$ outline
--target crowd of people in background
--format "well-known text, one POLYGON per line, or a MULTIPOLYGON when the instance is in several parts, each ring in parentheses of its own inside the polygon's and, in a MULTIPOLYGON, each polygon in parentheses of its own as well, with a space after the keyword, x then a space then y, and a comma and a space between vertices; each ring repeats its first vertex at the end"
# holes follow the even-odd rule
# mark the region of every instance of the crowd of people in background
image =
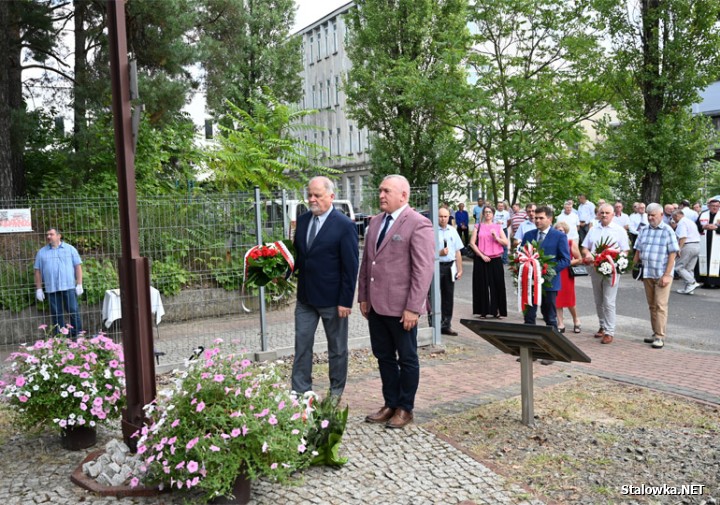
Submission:
MULTIPOLYGON (((720 288, 720 200, 713 198, 704 204, 687 200, 667 204, 636 202, 632 203, 632 214, 627 214, 623 201, 608 202, 600 198, 596 204, 580 193, 577 206, 573 200, 567 200, 557 212, 550 206, 528 203, 523 207, 503 201, 494 206, 480 197, 469 214, 461 202, 454 214, 449 204, 444 206, 444 211, 455 226, 464 246, 463 254, 473 257, 473 314, 481 318, 502 318, 507 316, 507 298, 504 279, 504 266, 508 264, 508 254, 525 243, 534 241, 557 261, 558 278, 546 289, 541 310, 546 325, 554 326, 563 334, 566 330, 564 308, 570 312, 573 333, 580 333, 582 326, 576 309, 575 280, 570 274, 570 268, 585 264, 591 279, 599 327, 594 336, 604 344, 610 344, 615 336, 616 300, 620 282, 598 273, 593 266, 594 253, 598 244, 609 242, 634 262, 637 271, 642 264, 642 278, 650 315, 652 334, 643 339, 658 350, 665 344, 668 304, 673 280, 679 280, 678 294, 689 295, 699 288, 720 288)), ((529 305, 524 312, 524 323, 534 324, 538 307, 529 305)))

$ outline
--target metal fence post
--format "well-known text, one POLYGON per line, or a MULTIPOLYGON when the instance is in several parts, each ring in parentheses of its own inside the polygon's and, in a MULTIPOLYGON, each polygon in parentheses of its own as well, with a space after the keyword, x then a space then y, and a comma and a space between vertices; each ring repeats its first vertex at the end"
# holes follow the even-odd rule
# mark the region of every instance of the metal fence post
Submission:
POLYGON ((439 197, 438 182, 432 181, 429 186, 430 206, 430 219, 433 224, 435 241, 433 270, 433 280, 431 284, 430 297, 431 303, 432 337, 433 345, 441 345, 441 312, 439 258, 439 253, 438 248, 440 233, 438 223, 439 197))
MULTIPOLYGON (((265 287, 259 287, 259 294, 260 330, 261 342, 261 350, 264 352, 268 350, 267 334, 266 327, 265 287)), ((255 198, 255 209, 256 227, 257 245, 261 246, 263 245, 262 236, 262 204, 259 186, 255 186, 254 190, 255 198)))
POLYGON ((283 239, 290 239, 289 224, 289 219, 287 209, 288 211, 287 202, 287 190, 282 189, 281 194, 281 199, 283 222, 283 239))

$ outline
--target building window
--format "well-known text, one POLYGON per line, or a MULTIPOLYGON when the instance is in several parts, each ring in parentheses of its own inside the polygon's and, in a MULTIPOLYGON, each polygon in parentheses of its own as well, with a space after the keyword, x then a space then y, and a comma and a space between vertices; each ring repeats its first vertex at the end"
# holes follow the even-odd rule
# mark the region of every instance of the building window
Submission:
POLYGON ((349 177, 348 180, 348 198, 353 204, 357 201, 356 194, 356 188, 355 181, 354 177, 349 177))
POLYGON ((362 145, 362 139, 361 135, 362 133, 361 129, 358 128, 357 133, 357 145, 358 153, 362 153, 363 150, 362 145))
POLYGON ((332 103, 331 96, 331 80, 329 79, 326 80, 327 92, 327 107, 330 107, 332 103))
MULTIPOLYGON (((321 133, 321 140, 320 144, 324 149, 325 145, 325 133, 323 130, 321 133)), ((324 157, 325 155, 325 151, 323 148, 321 151, 321 157, 324 157)))
POLYGON ((328 56, 330 55, 330 49, 329 45, 330 41, 329 32, 329 28, 327 25, 325 28, 325 55, 328 56))
POLYGON ((321 82, 319 86, 319 108, 323 108, 324 92, 323 87, 323 83, 321 82))
POLYGON ((353 152, 354 134, 353 127, 351 124, 349 127, 349 134, 348 138, 349 142, 349 147, 348 151, 351 155, 353 152))
POLYGON ((333 144, 332 129, 329 129, 328 132, 328 152, 329 156, 332 156, 333 150, 332 152, 333 144))
POLYGON ((310 59, 309 64, 314 64, 314 59, 315 61, 314 54, 314 37, 312 36, 310 36, 310 42, 309 46, 310 52, 310 59))
POLYGON ((313 109, 317 108, 316 88, 316 85, 312 85, 312 107, 313 109))
POLYGON ((336 142, 337 144, 336 149, 337 155, 340 155, 342 151, 341 150, 341 129, 338 127, 336 131, 336 142))
POLYGON ((340 96, 340 86, 341 88, 340 80, 339 76, 335 76, 335 105, 339 105, 340 101, 339 94, 340 96))
POLYGON ((335 54, 338 50, 338 35, 337 31, 338 27, 336 20, 334 23, 333 21, 333 51, 335 54))
POLYGON ((321 33, 320 29, 317 33, 317 60, 318 62, 321 58, 322 57, 321 52, 321 33))

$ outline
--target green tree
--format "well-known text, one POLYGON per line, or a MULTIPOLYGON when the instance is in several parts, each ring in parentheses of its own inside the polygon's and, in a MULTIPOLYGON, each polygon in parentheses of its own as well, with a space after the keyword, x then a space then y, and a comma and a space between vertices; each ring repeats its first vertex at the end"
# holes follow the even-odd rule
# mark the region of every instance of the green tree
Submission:
POLYGON ((352 66, 348 73, 345 88, 350 116, 358 122, 359 127, 366 127, 372 135, 370 154, 373 176, 380 177, 389 173, 403 174, 413 186, 424 185, 433 179, 447 181, 462 163, 461 146, 454 131, 455 119, 464 101, 463 91, 466 85, 466 74, 463 62, 469 48, 470 40, 467 24, 467 0, 358 0, 348 15, 350 32, 347 50, 352 66))
POLYGON ((475 49, 469 58, 473 79, 472 106, 463 123, 467 147, 474 165, 469 177, 475 180, 481 176, 489 178, 492 195, 503 195, 514 204, 523 193, 550 201, 560 200, 570 196, 587 182, 581 169, 590 166, 584 152, 587 138, 581 123, 594 115, 606 104, 609 97, 603 74, 603 53, 600 42, 600 32, 594 24, 593 12, 586 0, 497 0, 493 2, 476 2, 471 15, 475 38, 475 49))
POLYGON ((200 44, 205 77, 207 108, 219 120, 234 111, 228 102, 246 111, 252 110, 252 98, 264 88, 280 100, 289 103, 294 103, 300 100, 301 88, 299 74, 302 69, 300 46, 301 40, 297 37, 289 37, 294 21, 295 5, 293 0, 205 0, 200 21, 200 44))
POLYGON ((720 77, 720 33, 718 26, 720 0, 645 0, 628 2, 624 0, 599 0, 600 19, 605 20, 614 51, 612 62, 615 71, 614 90, 618 98, 615 104, 620 125, 605 124, 604 132, 608 140, 603 149, 603 155, 628 184, 637 189, 643 202, 670 201, 695 192, 702 162, 708 155, 709 147, 716 142, 706 118, 691 115, 691 105, 699 101, 699 91, 720 77))
POLYGON ((221 126, 222 134, 218 136, 219 147, 209 154, 208 165, 213 171, 216 186, 221 189, 234 191, 247 190, 257 186, 265 192, 279 187, 301 189, 311 176, 322 174, 330 175, 338 171, 313 163, 315 151, 323 147, 300 140, 298 132, 313 128, 302 123, 300 119, 317 111, 311 110, 300 110, 294 105, 286 105, 269 95, 264 95, 257 98, 250 98, 251 112, 246 111, 230 102, 226 106, 229 111, 227 119, 233 123, 232 127, 221 126))

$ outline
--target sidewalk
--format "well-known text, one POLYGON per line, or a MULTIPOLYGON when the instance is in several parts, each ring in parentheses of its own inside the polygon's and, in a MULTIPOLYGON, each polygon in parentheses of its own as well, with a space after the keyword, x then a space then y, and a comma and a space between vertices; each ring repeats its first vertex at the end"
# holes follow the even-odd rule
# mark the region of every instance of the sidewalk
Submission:
MULTIPOLYGON (((515 357, 504 355, 456 321, 455 328, 461 334, 446 341, 448 353, 432 355, 433 349, 425 349, 415 413, 416 423, 403 430, 389 430, 362 422, 364 416, 382 405, 380 378, 375 370, 350 377, 343 399, 350 405, 351 415, 342 451, 351 461, 341 469, 315 468, 303 473, 303 484, 287 488, 260 481, 253 485, 253 504, 302 504, 306 503, 349 504, 414 504, 454 503, 539 505, 543 502, 533 498, 525 490, 513 485, 472 457, 424 429, 422 423, 485 403, 519 395, 520 369, 515 357)), ((643 336, 619 335, 611 345, 602 345, 587 330, 582 333, 565 335, 593 359, 591 364, 558 363, 548 366, 534 365, 535 389, 567 380, 568 372, 582 372, 685 396, 713 404, 720 404, 720 370, 718 354, 674 348, 671 342, 661 351, 642 343, 643 336)), ((90 504, 131 503, 145 504, 182 503, 179 496, 167 495, 151 498, 100 498, 70 484, 69 476, 86 454, 62 451, 56 437, 49 434, 36 438, 17 437, 2 441, 0 452, 0 500, 6 504, 45 503, 68 505, 83 501, 90 504)), ((505 322, 520 322, 520 314, 512 312, 505 322)), ((318 377, 317 390, 326 388, 326 378, 318 377)), ((471 318, 462 306, 456 319, 471 318)), ((517 410, 518 429, 527 429, 518 422, 522 413, 517 410)), ((585 328, 592 328, 590 317, 585 319, 585 328)), ((118 433, 105 433, 101 442, 118 433)))

